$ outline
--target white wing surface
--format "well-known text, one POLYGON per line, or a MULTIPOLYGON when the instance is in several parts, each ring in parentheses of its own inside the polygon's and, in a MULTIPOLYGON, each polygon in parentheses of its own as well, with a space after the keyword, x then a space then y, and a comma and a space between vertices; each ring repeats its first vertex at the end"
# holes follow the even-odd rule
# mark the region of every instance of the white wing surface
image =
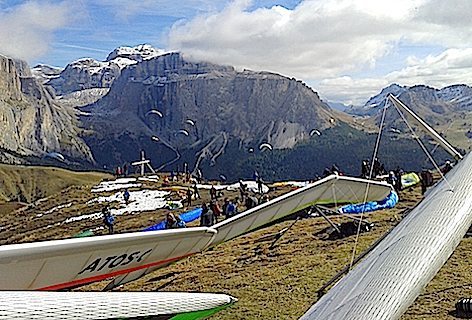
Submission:
MULTIPOLYGON (((265 225, 315 204, 356 203, 362 202, 365 196, 368 183, 367 201, 381 200, 387 197, 392 190, 391 186, 385 183, 350 177, 334 175, 332 175, 314 183, 276 198, 266 203, 262 204, 212 226, 217 232, 213 240, 208 246, 213 246, 265 225)), ((122 284, 138 279, 144 275, 157 270, 160 266, 152 266, 147 269, 135 271, 128 274, 119 276, 109 283, 106 289, 111 289, 122 284)))
POLYGON ((472 223, 472 154, 470 153, 446 175, 450 186, 444 180, 428 193, 424 200, 409 213, 393 231, 347 275, 316 303, 308 311, 301 319, 305 320, 312 319, 398 319, 407 309, 444 264, 462 239, 472 223))
POLYGON ((185 313, 187 319, 195 319, 195 317, 190 317, 191 313, 203 310, 216 311, 235 302, 235 298, 222 294, 200 293, 156 292, 51 292, 29 291, 0 291, 0 319, 112 319, 157 316, 161 319, 169 319, 175 315, 185 313))
POLYGON ((367 201, 377 201, 385 199, 392 190, 391 186, 383 182, 370 181, 364 179, 335 175, 331 175, 314 183, 276 198, 212 226, 212 228, 217 229, 217 233, 211 245, 215 245, 233 238, 267 224, 311 206, 318 204, 355 203, 362 203, 365 197, 368 183, 367 201))
POLYGON ((201 252, 212 240, 216 231, 209 228, 196 227, 183 229, 132 233, 93 237, 48 241, 0 246, 0 289, 5 290, 56 290, 101 280, 118 275, 167 264, 197 252, 201 252))

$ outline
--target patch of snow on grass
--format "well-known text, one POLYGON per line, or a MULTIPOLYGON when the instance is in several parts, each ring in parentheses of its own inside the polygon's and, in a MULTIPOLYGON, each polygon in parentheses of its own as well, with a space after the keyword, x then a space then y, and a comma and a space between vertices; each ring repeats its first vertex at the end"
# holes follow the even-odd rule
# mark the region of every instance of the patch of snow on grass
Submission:
POLYGON ((48 210, 43 213, 37 214, 36 217, 41 217, 41 216, 49 214, 63 208, 67 208, 72 206, 73 202, 57 206, 52 208, 53 209, 48 210))
MULTIPOLYGON (((220 190, 225 189, 229 191, 234 191, 239 190, 240 184, 238 183, 240 182, 229 185, 214 185, 214 186, 216 190, 220 190)), ((243 183, 246 187, 246 190, 256 193, 258 192, 258 188, 257 183, 256 181, 243 181, 243 183)), ((202 189, 211 189, 211 185, 197 184, 197 188, 202 189)), ((262 186, 262 192, 266 194, 269 190, 268 185, 267 187, 264 183, 262 186)))
POLYGON ((136 178, 120 178, 115 180, 109 181, 104 181, 93 187, 92 186, 91 192, 102 192, 113 191, 127 188, 140 187, 143 185, 140 183, 134 183, 132 182, 136 182, 136 178))
MULTIPOLYGON (((110 196, 98 197, 87 202, 87 204, 98 203, 105 203, 119 202, 119 208, 110 209, 111 214, 115 216, 126 214, 138 214, 144 211, 150 211, 160 209, 166 207, 170 202, 165 199, 165 196, 169 195, 169 192, 156 190, 142 190, 138 191, 130 191, 130 201, 127 205, 124 200, 121 192, 118 192, 110 196)), ((102 217, 101 211, 95 213, 87 214, 66 219, 63 223, 69 223, 86 219, 98 219, 102 217)), ((182 206, 181 201, 171 201, 180 207, 182 206)))
POLYGON ((157 175, 153 175, 153 176, 142 177, 138 177, 139 182, 140 181, 157 182, 158 182, 159 178, 157 175))

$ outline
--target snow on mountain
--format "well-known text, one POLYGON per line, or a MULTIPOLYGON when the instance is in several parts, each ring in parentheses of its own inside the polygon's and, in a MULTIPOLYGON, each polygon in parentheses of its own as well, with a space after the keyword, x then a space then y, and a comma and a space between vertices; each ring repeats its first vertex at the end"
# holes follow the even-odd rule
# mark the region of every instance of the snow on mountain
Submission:
POLYGON ((397 84, 392 84, 387 87, 383 89, 382 90, 378 95, 372 97, 365 103, 364 107, 365 109, 372 108, 380 108, 385 106, 386 99, 389 94, 392 94, 396 96, 407 90, 408 90, 408 88, 397 84))
POLYGON ((142 61, 156 57, 166 53, 164 50, 154 48, 147 44, 144 44, 133 47, 121 47, 117 48, 110 53, 105 61, 99 61, 92 58, 85 58, 79 59, 68 64, 60 74, 50 78, 46 83, 55 89, 56 94, 61 95, 65 95, 76 91, 97 88, 109 88, 115 79, 121 74, 121 70, 128 66, 136 64, 142 61))
POLYGON ((148 59, 156 57, 166 53, 167 52, 161 49, 155 48, 148 44, 143 44, 133 47, 123 46, 117 48, 110 53, 105 61, 112 61, 118 58, 123 58, 128 60, 121 60, 122 63, 134 61, 133 63, 139 62, 148 59))
POLYGON ((66 68, 79 69, 87 68, 86 69, 89 74, 91 74, 98 73, 102 71, 104 70, 102 69, 109 67, 110 65, 109 63, 96 60, 92 58, 84 58, 77 60, 69 64, 66 68))
POLYGON ((463 109, 472 110, 472 87, 462 84, 457 85, 453 85, 440 89, 438 93, 438 97, 444 101, 459 105, 463 109))
POLYGON ((404 92, 408 90, 408 87, 397 85, 399 84, 392 84, 387 87, 383 88, 380 93, 370 98, 363 106, 353 107, 346 110, 346 112, 351 114, 358 115, 372 115, 376 113, 380 110, 385 106, 387 96, 390 94, 397 96, 404 92))
POLYGON ((59 76, 63 69, 58 67, 55 67, 43 64, 39 64, 34 67, 31 70, 33 77, 39 81, 40 83, 44 83, 54 78, 59 77, 59 76))
POLYGON ((113 63, 119 66, 120 69, 122 69, 130 65, 136 64, 138 61, 127 58, 121 57, 117 57, 113 59, 108 62, 113 63))

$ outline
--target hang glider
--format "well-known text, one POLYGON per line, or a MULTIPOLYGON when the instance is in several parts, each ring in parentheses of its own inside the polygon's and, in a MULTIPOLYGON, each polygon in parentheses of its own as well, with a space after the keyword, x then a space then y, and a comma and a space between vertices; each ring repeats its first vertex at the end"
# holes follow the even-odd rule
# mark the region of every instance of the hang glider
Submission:
POLYGON ((84 238, 79 238, 0 246, 0 290, 59 290, 97 281, 142 269, 153 267, 161 267, 195 253, 200 252, 210 244, 216 232, 209 228, 196 227, 184 229, 143 232, 84 238))
POLYGON ((0 291, 0 319, 110 319, 152 317, 162 320, 171 319, 199 319, 204 316, 208 316, 228 307, 237 300, 233 297, 222 294, 198 293, 163 292, 50 292, 28 291, 0 291))
POLYGON ((281 196, 261 205, 255 207, 240 214, 225 220, 212 226, 217 232, 217 233, 211 244, 212 246, 221 243, 282 218, 314 205, 327 204, 356 203, 362 202, 365 196, 367 183, 369 183, 367 195, 367 201, 379 201, 386 198, 392 190, 391 186, 383 182, 371 181, 358 178, 334 175, 329 176, 314 183, 281 196))
POLYGON ((396 319, 401 316, 448 259, 469 228, 472 222, 472 154, 468 154, 447 176, 449 184, 444 180, 426 195, 424 200, 407 215, 400 223, 380 244, 311 308, 301 319, 396 319))
MULTIPOLYGON (((391 186, 383 182, 371 181, 363 179, 336 175, 332 175, 325 178, 276 198, 214 225, 211 228, 217 232, 207 247, 214 246, 273 222, 304 209, 317 204, 356 203, 362 202, 366 194, 366 188, 368 183, 367 201, 379 201, 387 197, 392 190, 391 186)), ((108 290, 128 282, 133 281, 161 267, 159 264, 148 268, 135 271, 128 274, 117 277, 110 282, 106 288, 108 290)))
POLYGON ((353 269, 307 311, 301 318, 303 320, 322 319, 398 319, 407 309, 444 264, 463 238, 472 223, 472 152, 464 157, 421 119, 396 98, 390 94, 389 98, 398 109, 412 116, 416 123, 428 131, 435 140, 457 159, 462 159, 446 176, 443 180, 427 193, 425 198, 353 269))

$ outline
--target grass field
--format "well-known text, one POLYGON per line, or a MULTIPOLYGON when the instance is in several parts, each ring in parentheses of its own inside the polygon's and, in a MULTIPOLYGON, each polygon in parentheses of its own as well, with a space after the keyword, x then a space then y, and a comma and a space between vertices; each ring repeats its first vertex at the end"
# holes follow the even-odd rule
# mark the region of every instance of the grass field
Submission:
MULTIPOLYGON (((271 249, 272 240, 269 236, 292 224, 293 220, 288 220, 232 240, 199 254, 187 258, 124 286, 119 290, 140 291, 184 291, 217 292, 230 294, 240 299, 234 306, 215 315, 210 319, 298 319, 317 299, 316 291, 336 273, 349 263, 355 236, 334 240, 325 239, 323 232, 330 225, 320 217, 299 220, 271 249)), ((28 206, 2 215, 0 219, 0 243, 13 243, 69 237, 81 231, 99 226, 101 221, 86 220, 65 224, 63 220, 73 216, 99 211, 102 204, 87 204, 96 194, 90 193, 90 184, 69 187, 48 197, 43 201, 37 201, 35 206, 28 206), (68 203, 72 204, 49 214, 43 214, 52 208, 68 203)), ((402 319, 454 319, 453 312, 455 302, 462 297, 472 296, 472 238, 465 238, 447 263, 405 314, 402 319)), ((371 213, 366 217, 376 225, 372 231, 360 235, 357 255, 382 235, 398 223, 404 210, 413 206, 422 198, 418 187, 400 193, 400 202, 395 209, 371 213)), ((169 211, 165 209, 119 216, 116 227, 119 232, 138 230, 156 223, 169 211)), ((78 290, 100 290, 105 286, 106 281, 85 286, 78 290)), ((271 193, 272 197, 290 191, 288 187, 271 193)), ((159 188, 161 184, 145 184, 145 188, 159 188)), ((208 201, 208 191, 202 191, 203 201, 208 201)), ((332 217, 334 221, 343 222, 344 217, 332 217)), ((237 193, 228 193, 224 196, 235 197, 237 193)), ((184 207, 175 213, 190 209, 184 207)), ((78 181, 84 181, 92 178, 83 178, 78 181)), ((200 200, 194 206, 200 206, 200 200)), ((172 197, 179 197, 177 193, 172 197)))
POLYGON ((64 169, 51 167, 24 166, 0 164, 0 202, 7 202, 12 201, 25 202, 29 203, 41 198, 44 198, 57 193, 71 186, 86 185, 95 184, 105 178, 111 178, 108 174, 96 172, 76 172, 64 169))

